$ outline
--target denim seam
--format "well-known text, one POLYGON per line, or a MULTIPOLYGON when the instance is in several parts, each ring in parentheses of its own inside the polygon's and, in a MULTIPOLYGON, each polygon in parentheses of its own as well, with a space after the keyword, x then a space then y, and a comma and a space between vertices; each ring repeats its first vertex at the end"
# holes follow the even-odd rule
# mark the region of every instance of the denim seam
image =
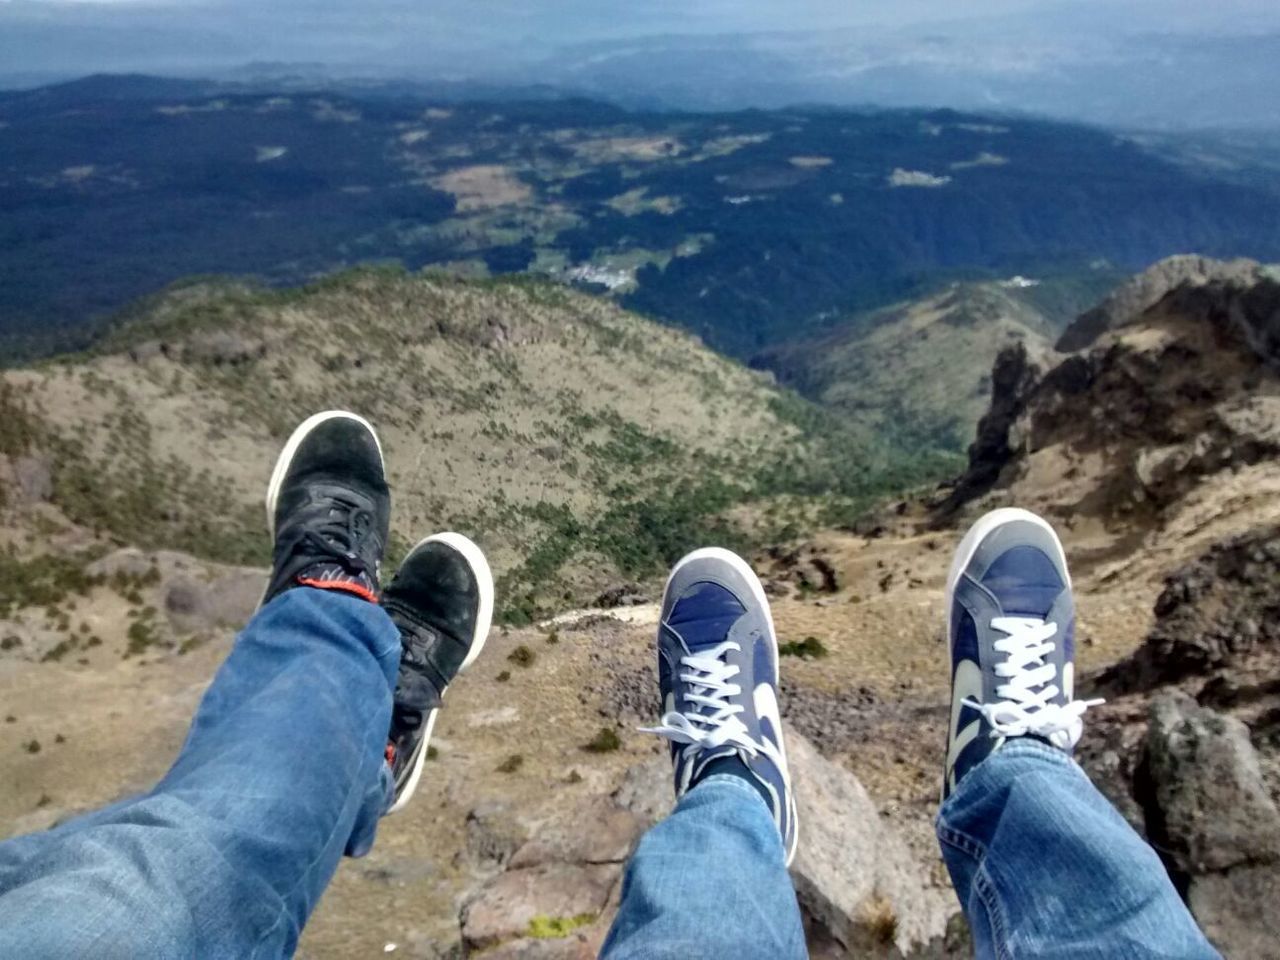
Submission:
POLYGON ((936 832, 940 841, 958 849, 963 853, 980 862, 985 860, 987 850, 984 845, 970 837, 939 822, 936 832))
POLYGON ((986 913, 992 932, 993 945, 998 960, 1011 960, 1011 955, 1007 945, 1006 925, 999 898, 994 888, 994 882, 986 870, 985 862, 979 866, 975 875, 973 885, 986 913))

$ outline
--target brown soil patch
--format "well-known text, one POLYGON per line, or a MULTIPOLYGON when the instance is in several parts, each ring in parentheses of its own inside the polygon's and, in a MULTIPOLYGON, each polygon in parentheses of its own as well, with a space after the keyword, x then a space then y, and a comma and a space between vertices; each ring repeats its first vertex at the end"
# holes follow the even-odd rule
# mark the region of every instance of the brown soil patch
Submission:
POLYGON ((458 212, 470 212, 526 203, 533 197, 532 187, 520 180, 504 165, 475 165, 454 169, 433 179, 431 185, 456 197, 458 212))

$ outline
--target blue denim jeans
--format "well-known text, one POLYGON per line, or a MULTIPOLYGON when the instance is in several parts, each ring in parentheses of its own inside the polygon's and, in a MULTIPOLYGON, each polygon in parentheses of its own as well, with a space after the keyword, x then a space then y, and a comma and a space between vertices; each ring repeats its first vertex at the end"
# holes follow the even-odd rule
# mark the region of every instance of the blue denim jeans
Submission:
POLYGON ((344 853, 367 852, 390 797, 391 782, 384 754, 400 648, 399 632, 383 611, 368 602, 329 591, 294 589, 271 601, 244 630, 201 703, 186 742, 173 767, 152 791, 41 833, 0 843, 0 957, 27 960, 146 960, 288 957, 344 853))
MULTIPOLYGON (((31 959, 234 960, 288 957, 343 855, 367 852, 392 791, 383 754, 400 647, 397 629, 380 609, 355 597, 297 588, 269 603, 244 631, 205 696, 176 764, 152 791, 46 831, 0 843, 0 957, 31 959)), ((1064 755, 1034 741, 1011 743, 967 775, 939 814, 938 835, 981 957, 1216 957, 1183 906, 1154 854, 1064 755)), ((759 793, 733 776, 712 776, 688 793, 672 814, 643 837, 625 873, 621 908, 601 954, 611 960, 714 957, 784 960, 806 956, 800 917, 776 829, 759 793)))
MULTIPOLYGON (((1157 856, 1064 753, 1036 740, 1010 742, 967 775, 939 812, 938 831, 945 859, 973 933, 977 957, 1016 958, 1217 958, 1178 895, 1157 856)), ((806 956, 800 918, 776 829, 759 794, 736 777, 712 777, 689 792, 670 817, 645 835, 626 871, 620 912, 601 955, 609 960, 659 960, 696 957, 731 957, 735 960, 787 960, 806 956)))
POLYGON ((941 808, 936 825, 943 855, 972 932, 977 956, 1002 958, 1178 958, 1184 960, 1218 957, 1189 914, 1156 854, 1095 788, 1077 764, 1059 750, 1030 738, 1008 743, 968 773, 941 808))
POLYGON ((782 842, 769 810, 760 794, 742 778, 731 775, 712 775, 685 794, 673 813, 643 836, 625 871, 620 909, 600 954, 604 960, 693 960, 699 958, 802 960, 807 954, 800 913, 787 870, 782 842))

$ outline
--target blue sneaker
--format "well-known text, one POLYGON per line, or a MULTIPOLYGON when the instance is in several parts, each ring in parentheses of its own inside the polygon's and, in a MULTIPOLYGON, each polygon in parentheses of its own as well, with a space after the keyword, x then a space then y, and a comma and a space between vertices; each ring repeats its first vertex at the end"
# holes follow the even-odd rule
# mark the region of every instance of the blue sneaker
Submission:
POLYGON ((712 762, 725 759, 761 793, 770 808, 784 846, 788 866, 795 854, 797 838, 796 816, 777 701, 778 648, 765 591, 747 562, 726 549, 708 548, 690 553, 673 568, 664 592, 657 643, 660 691, 665 708, 659 727, 647 730, 670 739, 677 798, 682 796, 706 774, 726 768, 712 762))
POLYGON ((1074 603, 1064 552, 1054 531, 1042 518, 1021 509, 999 509, 981 518, 961 541, 947 583, 948 633, 952 664, 952 701, 942 797, 946 799, 966 773, 1010 739, 1031 735, 1070 754, 1082 733, 1084 711, 1102 701, 1074 700, 1074 603))

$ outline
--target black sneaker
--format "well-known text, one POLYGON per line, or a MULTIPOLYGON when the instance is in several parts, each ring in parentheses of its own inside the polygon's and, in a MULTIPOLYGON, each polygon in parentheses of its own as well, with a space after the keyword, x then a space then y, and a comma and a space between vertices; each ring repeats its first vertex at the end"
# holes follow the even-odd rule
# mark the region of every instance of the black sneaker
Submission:
POLYGON ((395 799, 388 813, 397 812, 408 802, 417 787, 434 722, 449 684, 478 657, 488 634, 493 612, 494 588, 490 569, 478 545, 457 533, 441 533, 423 540, 408 554, 382 598, 382 605, 402 633, 402 653, 386 756, 395 776, 395 799))
POLYGON ((362 418, 344 411, 329 411, 311 416, 293 432, 276 463, 266 497, 268 524, 274 544, 272 575, 260 604, 264 605, 288 589, 302 586, 346 592, 374 603, 378 602, 379 566, 388 537, 390 502, 380 444, 371 426, 362 418))

